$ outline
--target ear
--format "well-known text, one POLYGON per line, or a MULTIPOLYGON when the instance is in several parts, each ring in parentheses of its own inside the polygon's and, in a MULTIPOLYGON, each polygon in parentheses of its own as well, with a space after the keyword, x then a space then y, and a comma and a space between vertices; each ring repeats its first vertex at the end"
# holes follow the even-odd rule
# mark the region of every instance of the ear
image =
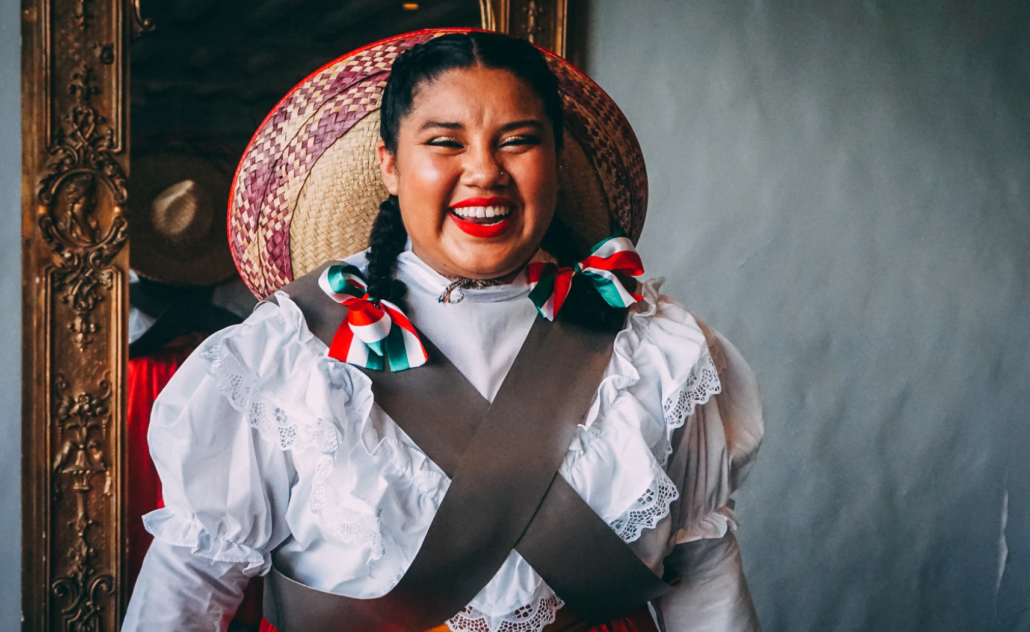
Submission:
POLYGON ((380 167, 382 179, 390 195, 398 196, 398 179, 396 167, 396 155, 387 149, 382 139, 379 139, 376 147, 377 157, 380 167))

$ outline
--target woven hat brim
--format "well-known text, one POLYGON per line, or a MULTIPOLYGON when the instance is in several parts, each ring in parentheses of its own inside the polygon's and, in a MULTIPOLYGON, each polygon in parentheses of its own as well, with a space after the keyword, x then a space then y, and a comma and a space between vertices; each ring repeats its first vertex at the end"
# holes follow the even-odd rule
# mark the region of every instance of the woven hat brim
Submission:
MULTIPOLYGON (((374 155, 380 100, 393 60, 410 47, 446 33, 468 33, 474 28, 423 30, 382 40, 337 59, 308 77, 282 99, 260 126, 245 153, 234 178, 227 221, 232 254, 241 275, 257 297, 264 297, 326 260, 342 258, 364 249, 379 204, 386 196, 374 155)), ((566 148, 561 159, 558 216, 573 229, 582 247, 591 245, 619 226, 636 241, 646 215, 647 185, 642 153, 627 120, 611 99, 587 77, 564 60, 544 51, 559 81, 566 114, 566 148)))

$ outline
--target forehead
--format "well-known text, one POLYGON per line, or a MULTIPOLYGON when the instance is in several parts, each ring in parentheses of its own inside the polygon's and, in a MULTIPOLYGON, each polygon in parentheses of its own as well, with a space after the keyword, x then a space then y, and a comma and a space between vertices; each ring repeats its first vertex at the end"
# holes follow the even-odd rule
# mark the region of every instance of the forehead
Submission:
POLYGON ((538 118, 543 122, 545 115, 543 102, 528 84, 508 70, 475 66, 475 67, 448 70, 431 81, 419 86, 412 102, 411 110, 402 122, 402 127, 408 124, 420 125, 426 120, 456 122, 466 125, 504 123, 514 119, 538 118))

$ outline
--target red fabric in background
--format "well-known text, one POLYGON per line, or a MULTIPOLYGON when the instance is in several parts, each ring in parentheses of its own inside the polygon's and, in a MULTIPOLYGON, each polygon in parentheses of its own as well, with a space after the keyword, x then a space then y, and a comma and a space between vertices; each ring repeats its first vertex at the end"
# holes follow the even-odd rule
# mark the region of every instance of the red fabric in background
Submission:
POLYGON ((163 506, 160 482, 154 465, 150 457, 147 436, 152 408, 157 396, 192 350, 191 348, 173 348, 161 350, 149 356, 129 359, 127 370, 127 412, 126 423, 127 475, 125 482, 127 490, 126 507, 128 520, 127 537, 127 554, 131 586, 135 584, 146 552, 153 538, 145 529, 140 517, 163 506))
MULTIPOLYGON (((127 370, 126 462, 128 475, 126 479, 127 555, 130 586, 135 584, 147 550, 153 539, 143 526, 142 516, 163 506, 160 481, 150 455, 147 436, 154 400, 193 350, 193 345, 165 347, 151 355, 129 359, 127 370)), ((243 602, 237 612, 236 619, 256 626, 261 619, 261 596, 263 580, 256 578, 249 583, 243 602)))

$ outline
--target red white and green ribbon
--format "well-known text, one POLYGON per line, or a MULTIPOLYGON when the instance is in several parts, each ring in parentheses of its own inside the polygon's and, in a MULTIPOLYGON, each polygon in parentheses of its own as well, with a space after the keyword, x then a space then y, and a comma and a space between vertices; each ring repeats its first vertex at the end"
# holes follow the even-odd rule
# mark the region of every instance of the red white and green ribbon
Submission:
POLYGON ((626 289, 618 275, 636 277, 643 274, 642 262, 630 239, 621 230, 594 246, 589 256, 572 267, 560 267, 550 262, 536 262, 530 264, 527 270, 531 289, 529 296, 542 316, 553 321, 566 301, 575 275, 582 275, 589 280, 609 305, 618 308, 625 308, 642 299, 642 296, 626 289))
POLYGON ((413 325, 397 306, 388 301, 372 299, 367 292, 367 283, 359 270, 355 266, 336 264, 325 269, 320 276, 318 282, 322 290, 335 301, 348 308, 347 316, 336 332, 330 346, 328 355, 338 360, 373 370, 383 370, 387 364, 393 373, 420 366, 426 362, 428 357, 413 325))

